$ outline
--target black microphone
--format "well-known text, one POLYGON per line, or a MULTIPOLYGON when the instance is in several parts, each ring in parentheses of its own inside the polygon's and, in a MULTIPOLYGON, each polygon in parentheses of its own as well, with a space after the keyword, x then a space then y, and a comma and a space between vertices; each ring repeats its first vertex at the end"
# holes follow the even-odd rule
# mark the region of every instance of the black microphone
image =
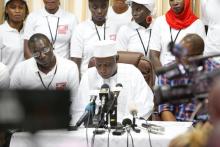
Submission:
POLYGON ((140 133, 140 129, 135 128, 137 125, 136 124, 137 112, 138 114, 137 106, 134 104, 129 106, 129 111, 132 116, 133 116, 133 120, 132 125, 131 125, 133 130, 137 133, 140 133))
POLYGON ((85 111, 78 121, 77 120, 76 127, 79 127, 83 122, 90 121, 88 120, 89 116, 92 117, 94 115, 96 107, 96 102, 95 104, 96 98, 96 96, 91 96, 90 103, 86 106, 85 111))
POLYGON ((127 126, 131 127, 132 123, 131 119, 127 118, 125 118, 124 120, 123 118, 122 124, 125 128, 127 126))
POLYGON ((119 96, 120 92, 121 91, 123 87, 121 83, 117 83, 119 84, 116 84, 116 87, 112 89, 113 93, 113 98, 117 98, 119 96))
POLYGON ((101 105, 102 109, 103 109, 106 103, 110 97, 110 89, 108 84, 103 84, 101 87, 99 94, 100 102, 101 100, 101 105))

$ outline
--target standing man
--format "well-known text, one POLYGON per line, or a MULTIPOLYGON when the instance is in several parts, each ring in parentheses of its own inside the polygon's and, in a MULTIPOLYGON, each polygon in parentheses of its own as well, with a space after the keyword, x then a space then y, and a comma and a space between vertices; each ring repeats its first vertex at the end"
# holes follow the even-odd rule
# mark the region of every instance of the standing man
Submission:
POLYGON ((37 33, 41 33, 46 35, 50 40, 54 48, 54 52, 60 56, 65 58, 69 58, 70 56, 70 43, 71 37, 77 23, 77 20, 75 16, 63 10, 60 6, 60 0, 43 0, 44 4, 44 8, 39 10, 32 13, 28 16, 24 30, 24 55, 26 59, 30 58, 31 56, 31 52, 28 47, 28 41, 33 34, 37 33))
POLYGON ((108 22, 106 17, 109 5, 109 0, 88 0, 89 2, 89 9, 91 13, 92 17, 76 26, 76 29, 71 40, 71 59, 75 62, 76 62, 80 70, 79 69, 81 76, 88 68, 88 64, 90 59, 93 55, 93 50, 90 45, 102 40, 116 40, 116 28, 109 21, 108 22))
POLYGON ((53 89, 60 90, 69 89, 74 94, 76 95, 79 82, 78 71, 77 65, 71 61, 54 55, 53 51, 53 47, 49 39, 45 35, 41 34, 34 34, 30 39, 28 45, 30 49, 33 57, 29 59, 20 63, 15 67, 14 71, 11 76, 10 88, 41 89, 53 89))
MULTIPOLYGON (((78 119, 81 115, 85 108, 87 103, 89 103, 90 96, 89 95, 90 91, 95 90, 99 90, 103 84, 108 84, 111 89, 120 83, 123 87, 117 99, 118 103, 117 109, 118 113, 118 117, 119 123, 125 117, 130 115, 129 112, 129 106, 137 107, 138 115, 144 117, 148 115, 152 110, 154 105, 153 102, 153 95, 152 91, 148 85, 145 81, 143 76, 137 68, 132 65, 127 64, 117 63, 118 58, 117 53, 115 46, 115 42, 107 40, 105 41, 100 41, 96 43, 96 45, 90 47, 94 50, 95 63, 95 67, 89 68, 85 73, 82 78, 80 83, 78 96, 75 102, 73 113, 74 115, 74 119, 78 119)), ((96 103, 98 103, 98 97, 96 103)))
POLYGON ((166 14, 157 18, 154 22, 152 29, 152 35, 149 47, 150 51, 150 58, 152 63, 154 67, 154 69, 157 69, 175 60, 175 57, 171 54, 169 50, 171 46, 169 45, 173 44, 178 43, 182 40, 183 37, 190 33, 194 33, 200 35, 204 40, 205 36, 205 29, 203 24, 202 21, 197 18, 193 13, 191 9, 191 0, 169 0, 170 8, 166 13, 166 14))

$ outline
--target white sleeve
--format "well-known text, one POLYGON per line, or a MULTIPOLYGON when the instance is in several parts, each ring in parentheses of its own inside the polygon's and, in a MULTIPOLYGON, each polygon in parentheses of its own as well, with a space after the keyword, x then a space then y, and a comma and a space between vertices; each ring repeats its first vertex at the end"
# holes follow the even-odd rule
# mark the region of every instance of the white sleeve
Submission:
POLYGON ((204 41, 206 37, 205 28, 205 27, 203 23, 199 18, 196 22, 197 23, 196 26, 196 32, 195 33, 199 35, 199 36, 203 38, 204 41))
POLYGON ((71 125, 75 125, 78 119, 81 117, 85 110, 86 105, 89 103, 89 88, 88 73, 86 73, 88 72, 84 73, 82 79, 81 79, 77 95, 77 98, 76 96, 72 103, 72 116, 71 125))
POLYGON ((79 25, 77 25, 75 30, 73 34, 72 33, 71 42, 70 57, 73 57, 82 58, 83 54, 84 44, 83 36, 82 38, 81 33, 82 33, 79 25))
POLYGON ((128 44, 129 38, 128 38, 126 26, 122 26, 122 28, 121 26, 117 34, 116 43, 116 47, 118 51, 127 51, 128 49, 128 44))
POLYGON ((39 18, 34 17, 33 13, 31 14, 29 14, 25 23, 24 30, 24 39, 25 39, 29 40, 32 35, 34 34, 35 20, 39 18))
POLYGON ((9 70, 7 67, 8 66, 3 65, 5 64, 0 63, 0 89, 4 89, 9 88, 10 81, 9 70))
POLYGON ((161 23, 160 19, 162 18, 158 17, 153 24, 152 29, 152 34, 149 47, 151 51, 152 50, 158 51, 160 52, 162 47, 161 44, 161 31, 160 24, 161 26, 160 22, 161 23))
POLYGON ((154 105, 153 98, 154 97, 153 93, 151 89, 145 81, 144 77, 138 69, 135 70, 133 77, 134 75, 135 79, 133 82, 133 89, 137 90, 136 91, 133 96, 134 99, 132 101, 134 102, 138 109, 138 115, 142 117, 146 117, 147 115, 149 118, 149 114, 151 114, 153 110, 154 105))
POLYGON ((16 65, 11 75, 10 85, 10 89, 17 89, 22 88, 20 80, 22 74, 21 71, 21 67, 18 63, 18 65, 16 65))
POLYGON ((201 0, 200 3, 201 17, 201 19, 204 24, 204 25, 208 25, 208 19, 207 12, 206 8, 207 0, 201 0))

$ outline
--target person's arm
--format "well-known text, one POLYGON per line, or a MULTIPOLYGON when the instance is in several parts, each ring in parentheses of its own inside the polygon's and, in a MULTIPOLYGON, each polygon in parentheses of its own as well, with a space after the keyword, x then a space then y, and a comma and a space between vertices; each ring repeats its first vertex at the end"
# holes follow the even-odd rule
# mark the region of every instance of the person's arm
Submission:
POLYGON ((160 117, 162 121, 176 121, 175 115, 171 112, 173 112, 173 108, 171 104, 165 103, 167 104, 161 104, 158 106, 158 110, 160 117))
POLYGON ((156 70, 162 67, 162 65, 160 61, 160 52, 155 50, 150 50, 150 59, 153 65, 154 70, 156 70))
POLYGON ((28 40, 25 39, 24 42, 24 58, 27 59, 31 58, 32 56, 31 52, 28 46, 28 40))
POLYGON ((176 121, 176 119, 172 112, 168 111, 163 111, 162 113, 161 111, 160 117, 161 115, 161 120, 164 121, 176 121))

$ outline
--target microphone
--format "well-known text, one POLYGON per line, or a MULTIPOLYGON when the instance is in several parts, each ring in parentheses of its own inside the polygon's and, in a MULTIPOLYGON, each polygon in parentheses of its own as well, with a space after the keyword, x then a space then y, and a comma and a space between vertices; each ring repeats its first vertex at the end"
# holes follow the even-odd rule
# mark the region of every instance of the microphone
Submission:
POLYGON ((124 120, 123 118, 122 124, 124 127, 129 126, 131 127, 132 123, 131 119, 127 118, 125 118, 124 120))
POLYGON ((101 100, 101 105, 102 109, 103 109, 110 96, 110 89, 108 84, 103 84, 101 87, 99 94, 100 102, 101 100))
POLYGON ((131 119, 127 118, 125 118, 124 120, 123 118, 122 124, 125 128, 127 131, 128 132, 130 132, 130 128, 132 127, 132 123, 131 119))
POLYGON ((90 121, 89 119, 88 121, 89 116, 92 118, 91 116, 93 116, 95 112, 96 106, 96 102, 95 104, 96 98, 97 96, 92 95, 90 101, 90 103, 86 106, 85 111, 78 121, 77 120, 76 127, 79 127, 83 122, 90 121))
POLYGON ((138 114, 137 106, 134 104, 133 104, 129 106, 129 111, 132 116, 133 116, 133 120, 132 125, 131 125, 133 130, 137 133, 140 133, 140 129, 135 128, 137 125, 136 124, 137 112, 138 114))
POLYGON ((138 113, 137 106, 135 104, 131 104, 130 106, 129 104, 129 111, 132 116, 136 118, 137 118, 137 111, 138 113))
POLYGON ((123 87, 121 83, 117 83, 119 84, 116 84, 116 87, 112 89, 113 93, 113 98, 117 98, 119 96, 120 92, 121 91, 123 87))

